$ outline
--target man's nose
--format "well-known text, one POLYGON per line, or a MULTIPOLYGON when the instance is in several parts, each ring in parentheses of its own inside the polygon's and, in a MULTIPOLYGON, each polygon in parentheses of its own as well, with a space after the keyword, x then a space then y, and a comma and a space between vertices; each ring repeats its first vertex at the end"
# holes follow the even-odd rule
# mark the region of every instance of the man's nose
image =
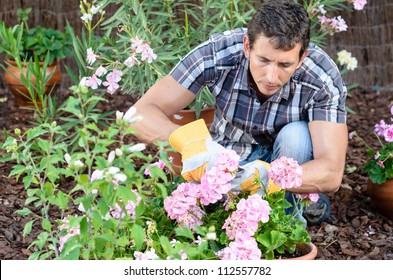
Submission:
POLYGON ((278 77, 278 70, 277 65, 271 65, 268 67, 267 78, 268 82, 273 84, 273 83, 277 81, 278 77))

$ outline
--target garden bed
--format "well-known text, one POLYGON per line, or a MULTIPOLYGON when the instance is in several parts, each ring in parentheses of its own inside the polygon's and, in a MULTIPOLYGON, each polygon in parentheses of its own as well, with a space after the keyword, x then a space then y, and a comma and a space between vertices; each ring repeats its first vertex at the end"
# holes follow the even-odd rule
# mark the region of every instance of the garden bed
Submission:
MULTIPOLYGON (((367 178, 365 173, 361 171, 361 167, 366 160, 364 153, 365 148, 354 142, 350 141, 347 153, 347 167, 353 172, 346 172, 340 189, 337 193, 329 195, 331 199, 333 219, 332 223, 325 223, 320 226, 312 226, 308 228, 314 244, 318 247, 319 251, 316 259, 329 259, 333 260, 350 259, 354 260, 363 259, 393 259, 393 223, 380 215, 370 201, 366 186, 367 178)), ((15 214, 15 210, 21 209, 26 195, 22 184, 7 176, 10 170, 10 166, 0 162, 0 259, 27 259, 31 251, 26 249, 33 237, 28 237, 24 240, 22 236, 23 227, 27 219, 15 214)), ((348 119, 349 131, 357 130, 359 134, 367 139, 372 139, 372 132, 374 125, 382 118, 389 122, 391 117, 389 108, 392 104, 392 92, 367 92, 359 90, 350 96, 346 104, 358 114, 349 114, 348 119)), ((12 96, 10 95, 7 106, 0 108, 4 111, 0 116, 0 124, 7 123, 7 128, 11 131, 15 128, 19 128, 23 131, 32 124, 28 123, 33 119, 32 111, 23 110, 16 107, 12 96)), ((123 95, 115 94, 113 96, 107 95, 109 102, 104 105, 104 110, 116 110, 125 111, 133 104, 132 97, 123 95)), ((39 233, 37 228, 32 230, 33 235, 39 233)), ((0 140, 4 141, 4 136, 0 135, 0 140)))

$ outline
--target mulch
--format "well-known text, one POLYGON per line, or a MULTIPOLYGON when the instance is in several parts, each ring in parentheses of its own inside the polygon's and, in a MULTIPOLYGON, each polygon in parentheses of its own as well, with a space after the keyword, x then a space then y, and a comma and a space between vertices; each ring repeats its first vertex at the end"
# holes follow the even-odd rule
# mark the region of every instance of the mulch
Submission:
MULTIPOLYGON (((375 207, 367 192, 367 175, 361 170, 362 166, 367 159, 364 154, 365 148, 357 141, 350 140, 347 152, 347 169, 341 187, 338 192, 329 195, 332 206, 332 221, 321 225, 308 227, 313 242, 318 248, 318 253, 316 259, 323 260, 382 260, 393 259, 393 222, 381 215, 375 207)), ((8 177, 10 166, 0 162, 0 259, 7 260, 20 260, 27 259, 31 251, 27 249, 28 245, 39 232, 39 228, 33 228, 32 235, 25 238, 22 237, 23 228, 28 219, 15 214, 15 210, 22 209, 26 194, 21 182, 8 177)), ((351 94, 346 103, 357 114, 348 114, 348 121, 349 132, 355 130, 367 140, 375 142, 372 135, 372 130, 375 124, 381 119, 389 121, 391 117, 389 108, 393 103, 392 92, 377 92, 358 89, 351 94)), ((4 126, 5 121, 7 130, 12 131, 16 128, 23 130, 30 126, 33 119, 32 111, 22 110, 16 106, 12 96, 10 95, 5 107, 1 103, 0 125, 4 126)), ((103 105, 105 110, 115 110, 126 111, 133 103, 131 96, 116 94, 108 97, 108 103, 103 105)), ((4 141, 4 136, 0 135, 0 141, 4 141)))

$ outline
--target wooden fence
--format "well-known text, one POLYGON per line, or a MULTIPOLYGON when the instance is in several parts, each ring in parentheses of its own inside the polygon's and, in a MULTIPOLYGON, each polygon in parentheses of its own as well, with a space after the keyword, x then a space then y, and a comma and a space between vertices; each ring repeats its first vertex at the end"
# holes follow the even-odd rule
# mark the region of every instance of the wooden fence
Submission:
MULTIPOLYGON (((393 0, 369 0, 363 11, 345 12, 341 14, 349 26, 348 31, 336 34, 330 38, 328 44, 325 49, 334 59, 336 56, 336 52, 342 49, 345 49, 353 54, 358 60, 359 64, 356 70, 348 73, 345 77, 347 83, 359 83, 361 87, 371 89, 393 91, 393 0)), ((31 26, 40 25, 63 30, 67 19, 76 30, 81 30, 81 24, 79 8, 79 0, 0 0, 0 19, 4 21, 8 24, 13 24, 17 23, 16 13, 18 8, 23 8, 32 7, 33 10, 30 16, 29 22, 31 26)), ((197 2, 197 0, 189 0, 193 2, 197 2)), ((109 14, 114 11, 106 11, 109 14)), ((70 63, 66 59, 65 63, 70 63)), ((0 86, 3 81, 0 80, 0 86)))

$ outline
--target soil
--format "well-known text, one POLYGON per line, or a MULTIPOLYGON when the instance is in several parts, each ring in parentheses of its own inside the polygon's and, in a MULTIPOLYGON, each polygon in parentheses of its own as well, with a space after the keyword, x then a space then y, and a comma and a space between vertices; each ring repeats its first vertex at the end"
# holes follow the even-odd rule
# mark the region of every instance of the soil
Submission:
MULTIPOLYGON (((308 227, 313 242, 318 248, 317 260, 361 260, 365 259, 378 260, 393 259, 393 222, 381 215, 370 200, 367 191, 367 177, 361 168, 367 158, 364 153, 365 149, 359 141, 350 140, 347 152, 347 167, 340 190, 333 194, 328 194, 331 200, 332 210, 332 218, 330 222, 317 226, 308 227)), ((0 259, 11 260, 26 260, 31 253, 27 248, 33 237, 22 238, 23 228, 28 219, 15 214, 15 210, 22 209, 26 195, 22 183, 8 177, 10 166, 0 161, 0 259)), ((389 107, 393 105, 392 92, 373 92, 356 89, 347 100, 347 106, 357 113, 348 115, 348 126, 350 132, 356 130, 370 143, 376 142, 372 135, 374 124, 383 119, 389 123, 391 116, 389 107)), ((0 125, 4 126, 5 121, 8 132, 18 128, 23 131, 30 126, 33 119, 32 111, 23 110, 16 106, 12 96, 9 96, 8 102, 1 104, 0 125)), ((117 94, 108 97, 109 102, 105 105, 104 110, 119 110, 124 111, 133 105, 131 97, 117 94)), ((33 228, 32 232, 33 236, 39 234, 39 228, 33 228)), ((0 141, 4 141, 4 136, 0 135, 0 141)))

